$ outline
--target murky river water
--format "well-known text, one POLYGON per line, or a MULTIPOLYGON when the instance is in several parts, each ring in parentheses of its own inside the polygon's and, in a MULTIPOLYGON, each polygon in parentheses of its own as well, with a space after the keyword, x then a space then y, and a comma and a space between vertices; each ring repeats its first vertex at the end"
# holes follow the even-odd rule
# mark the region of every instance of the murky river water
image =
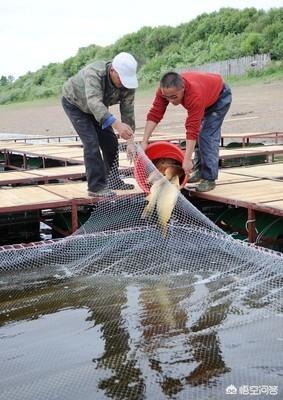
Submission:
MULTIPOLYGON (((236 302, 226 301, 207 305, 204 300, 218 283, 207 276, 182 274, 173 276, 148 277, 136 279, 119 277, 75 276, 65 277, 61 270, 51 272, 47 267, 36 270, 1 274, 0 281, 0 400, 85 399, 208 399, 245 398, 239 392, 244 385, 257 386, 259 391, 264 384, 269 391, 272 386, 278 393, 271 398, 282 399, 282 316, 266 313, 247 303, 246 308, 236 302), (239 394, 231 396, 225 392, 231 384, 239 394)), ((225 295, 225 289, 217 292, 218 299, 225 295)), ((259 398, 267 398, 266 394, 259 398)))

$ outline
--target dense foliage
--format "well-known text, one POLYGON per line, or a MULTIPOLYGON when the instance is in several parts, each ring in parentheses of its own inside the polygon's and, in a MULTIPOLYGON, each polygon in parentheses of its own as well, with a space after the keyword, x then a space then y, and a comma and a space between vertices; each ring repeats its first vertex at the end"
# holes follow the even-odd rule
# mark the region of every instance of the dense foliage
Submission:
POLYGON ((93 45, 84 48, 80 48, 77 54, 62 63, 52 63, 34 72, 29 72, 15 80, 10 76, 0 78, 0 104, 23 100, 53 96, 59 94, 63 83, 66 79, 76 73, 80 68, 96 59, 110 59, 120 51, 129 51, 139 60, 139 78, 141 86, 150 84, 157 81, 162 73, 174 68, 183 67, 262 53, 270 53, 273 60, 283 60, 283 8, 270 9, 269 11, 258 10, 254 8, 248 8, 241 10, 230 8, 223 8, 219 12, 205 13, 191 21, 175 27, 161 26, 155 28, 145 27, 134 33, 126 35, 110 46, 104 47, 93 45))

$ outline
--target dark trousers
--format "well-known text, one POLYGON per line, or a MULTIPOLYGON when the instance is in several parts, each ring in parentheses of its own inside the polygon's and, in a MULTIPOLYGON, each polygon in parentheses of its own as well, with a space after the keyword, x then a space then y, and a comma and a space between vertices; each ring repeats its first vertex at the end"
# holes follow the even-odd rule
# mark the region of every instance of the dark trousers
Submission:
POLYGON ((195 151, 194 165, 194 169, 200 169, 202 178, 208 180, 214 180, 218 178, 219 155, 219 147, 221 139, 221 127, 224 119, 230 107, 232 100, 231 90, 228 85, 225 84, 223 89, 219 96, 218 100, 210 107, 206 109, 202 123, 195 151))
POLYGON ((85 113, 71 103, 64 97, 62 97, 62 105, 66 113, 79 136, 83 144, 86 173, 89 191, 95 192, 106 187, 111 170, 111 176, 118 178, 118 140, 111 126, 103 130, 92 114, 85 113))

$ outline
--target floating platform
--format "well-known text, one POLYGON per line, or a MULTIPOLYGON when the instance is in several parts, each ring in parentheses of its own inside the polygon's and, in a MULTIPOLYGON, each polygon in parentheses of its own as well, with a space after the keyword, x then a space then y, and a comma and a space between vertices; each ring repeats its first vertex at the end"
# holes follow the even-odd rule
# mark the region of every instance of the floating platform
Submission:
POLYGON ((241 141, 243 147, 249 143, 251 139, 259 139, 257 138, 266 139, 270 139, 274 140, 274 143, 277 144, 282 140, 283 140, 283 132, 281 131, 279 132, 261 132, 239 133, 222 133, 221 136, 221 146, 223 147, 225 143, 225 139, 227 139, 231 142, 231 139, 237 139, 241 141))
POLYGON ((12 185, 25 184, 35 184, 41 182, 47 183, 52 180, 68 180, 84 178, 85 176, 85 165, 72 165, 70 166, 61 167, 45 168, 39 168, 30 170, 20 171, 12 171, 4 172, 0 173, 0 186, 12 185))
MULTIPOLYGON (((42 167, 45 168, 47 159, 52 160, 56 160, 62 163, 62 165, 75 164, 84 164, 83 149, 80 145, 75 146, 47 144, 40 145, 20 143, 1 143, 0 152, 5 161, 5 166, 9 168, 24 169, 28 169, 28 161, 30 157, 40 158, 42 161, 42 167), (21 167, 15 165, 14 166, 12 156, 15 155, 22 157, 21 167)), ((268 157, 269 161, 273 161, 275 155, 283 154, 283 145, 262 145, 264 146, 225 149, 220 149, 219 156, 220 160, 224 160, 242 158, 241 159, 259 156, 264 156, 268 157)), ((120 168, 128 168, 131 166, 128 160, 125 152, 120 152, 119 157, 119 162, 120 168)))
MULTIPOLYGON (((79 227, 78 214, 78 207, 83 206, 93 206, 99 199, 88 195, 86 182, 74 182, 78 180, 83 180, 85 176, 85 171, 83 163, 83 148, 76 136, 72 142, 59 141, 55 143, 29 143, 14 141, 2 141, 0 145, 0 152, 4 166, 16 170, 0 173, 0 215, 37 211, 39 215, 45 210, 55 210, 63 207, 69 209, 71 214, 71 228, 69 233, 73 232, 79 227), (42 159, 42 168, 29 169, 30 157, 42 159), (46 160, 59 162, 61 166, 46 168, 46 160), (17 161, 17 165, 13 165, 13 156, 21 158, 17 161)), ((184 190, 191 199, 199 198, 237 207, 243 207, 248 211, 247 226, 250 242, 255 241, 256 211, 283 217, 283 163, 273 162, 277 155, 283 154, 283 145, 276 144, 253 147, 242 147, 220 150, 220 160, 244 159, 250 159, 251 157, 264 156, 269 163, 254 166, 235 168, 221 168, 216 188, 212 192, 199 193, 194 190, 194 186, 189 184, 184 190)), ((283 132, 266 132, 253 134, 239 134, 238 137, 246 138, 250 135, 254 137, 273 137, 277 142, 283 132)), ((129 170, 134 167, 129 163, 125 152, 120 152, 119 159, 121 170, 129 170)), ((158 140, 176 141, 185 139, 179 135, 165 135, 159 133, 154 137, 158 140)), ((133 191, 117 191, 118 196, 142 195, 142 191, 137 185, 133 191)))
MULTIPOLYGON (((55 209, 63 207, 68 207, 71 209, 72 219, 72 232, 78 229, 78 206, 83 205, 93 205, 99 201, 105 201, 105 198, 94 197, 88 195, 87 186, 87 182, 75 182, 77 183, 52 184, 29 186, 1 189, 0 192, 0 214, 36 210, 41 211, 47 209, 55 209)), ((118 197, 127 196, 136 194, 140 194, 143 192, 136 185, 135 189, 129 191, 125 190, 115 190, 118 197)), ((130 178, 125 181, 136 182, 130 178)))

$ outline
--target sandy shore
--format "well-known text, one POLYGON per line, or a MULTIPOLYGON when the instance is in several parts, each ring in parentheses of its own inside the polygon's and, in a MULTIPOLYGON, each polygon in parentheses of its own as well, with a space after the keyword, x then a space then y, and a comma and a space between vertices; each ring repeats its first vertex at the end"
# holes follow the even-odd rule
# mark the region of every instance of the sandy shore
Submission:
MULTIPOLYGON (((223 128, 223 132, 251 132, 274 131, 283 131, 283 110, 282 103, 283 81, 278 81, 267 84, 257 84, 246 86, 232 86, 233 98, 233 103, 224 123, 223 128)), ((57 99, 47 100, 30 103, 26 103, 0 106, 0 135, 0 139, 12 137, 10 134, 36 135, 53 136, 70 135, 76 134, 74 130, 63 110, 60 103, 60 98, 57 99)), ((165 117, 158 127, 158 131, 184 133, 184 122, 186 115, 185 111, 180 105, 179 107, 169 106, 165 117)), ((147 112, 151 104, 154 94, 154 90, 144 93, 137 92, 136 101, 136 125, 138 131, 142 131, 145 121, 147 112)), ((113 106, 112 111, 115 115, 119 116, 119 110, 113 106)))

